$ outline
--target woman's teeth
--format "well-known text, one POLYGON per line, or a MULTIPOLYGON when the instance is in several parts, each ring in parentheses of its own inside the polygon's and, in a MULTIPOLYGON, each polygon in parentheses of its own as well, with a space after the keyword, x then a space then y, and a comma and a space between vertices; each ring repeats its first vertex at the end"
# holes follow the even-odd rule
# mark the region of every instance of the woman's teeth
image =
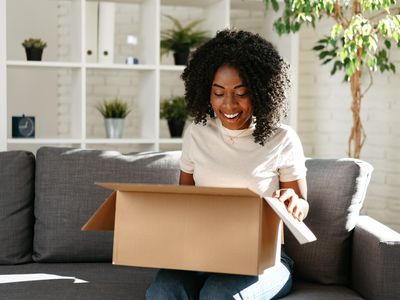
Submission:
POLYGON ((225 117, 230 118, 228 119, 232 119, 239 115, 239 111, 238 113, 232 114, 225 114, 224 112, 225 117))

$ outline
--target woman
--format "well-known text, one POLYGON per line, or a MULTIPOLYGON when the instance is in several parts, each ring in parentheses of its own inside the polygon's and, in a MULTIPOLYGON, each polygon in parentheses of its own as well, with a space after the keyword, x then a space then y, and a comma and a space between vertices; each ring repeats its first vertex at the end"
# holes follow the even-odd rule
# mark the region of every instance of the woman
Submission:
MULTIPOLYGON (((280 123, 286 112, 286 94, 289 84, 286 64, 271 44, 259 36, 246 31, 224 30, 194 52, 188 65, 182 75, 185 85, 188 110, 194 118, 194 123, 187 128, 184 135, 181 161, 180 184, 185 185, 232 187, 248 187, 264 196, 272 196, 285 203, 289 212, 300 221, 306 217, 308 210, 308 203, 305 199, 306 189, 304 157, 301 144, 297 134, 289 127, 280 123)), ((291 278, 293 261, 282 251, 281 264, 267 270, 259 276, 249 276, 173 270, 160 270, 147 292, 147 299, 277 299, 290 293, 292 283, 291 278)))

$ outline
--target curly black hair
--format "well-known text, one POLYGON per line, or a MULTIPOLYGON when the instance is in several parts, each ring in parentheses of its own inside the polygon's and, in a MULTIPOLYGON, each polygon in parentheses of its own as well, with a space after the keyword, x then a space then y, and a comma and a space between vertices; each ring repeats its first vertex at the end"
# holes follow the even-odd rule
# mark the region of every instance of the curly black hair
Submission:
POLYGON ((193 52, 186 67, 181 76, 184 82, 188 113, 194 118, 194 122, 206 124, 208 115, 213 116, 213 113, 210 102, 211 88, 215 73, 220 66, 227 65, 237 69, 244 84, 249 90, 253 107, 253 115, 256 119, 255 130, 253 134, 255 143, 263 145, 278 127, 280 122, 287 115, 287 91, 290 85, 288 73, 288 65, 282 58, 272 44, 257 34, 241 30, 227 29, 217 32, 216 36, 208 41, 193 52))

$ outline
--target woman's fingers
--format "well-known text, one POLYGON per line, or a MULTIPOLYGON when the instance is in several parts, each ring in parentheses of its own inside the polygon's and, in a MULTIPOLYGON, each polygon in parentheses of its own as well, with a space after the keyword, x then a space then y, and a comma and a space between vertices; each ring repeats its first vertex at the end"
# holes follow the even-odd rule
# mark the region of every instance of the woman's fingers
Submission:
POLYGON ((280 189, 275 191, 273 197, 277 198, 278 199, 282 202, 284 202, 291 198, 291 197, 295 195, 297 196, 293 189, 280 189))
POLYGON ((298 198, 297 194, 294 193, 294 194, 289 197, 291 198, 288 198, 289 202, 287 206, 287 210, 291 213, 294 213, 295 208, 297 208, 298 202, 298 198))
POLYGON ((273 192, 272 197, 279 199, 281 192, 281 190, 277 190, 273 192))
POLYGON ((298 206, 296 206, 292 214, 294 218, 295 218, 299 221, 301 222, 303 220, 304 216, 302 212, 301 211, 298 206))
POLYGON ((294 218, 295 218, 300 221, 302 221, 304 217, 304 215, 299 207, 299 198, 297 194, 296 194, 294 190, 289 188, 290 189, 283 189, 277 190, 273 193, 273 197, 279 200, 280 202, 285 203, 287 208, 288 212, 292 214, 294 218))

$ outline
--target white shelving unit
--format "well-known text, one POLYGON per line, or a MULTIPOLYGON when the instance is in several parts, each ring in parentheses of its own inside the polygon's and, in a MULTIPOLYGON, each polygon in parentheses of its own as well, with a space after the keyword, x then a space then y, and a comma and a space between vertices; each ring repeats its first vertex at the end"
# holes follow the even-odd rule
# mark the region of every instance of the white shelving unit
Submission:
POLYGON ((185 66, 174 66, 171 57, 160 58, 160 31, 166 29, 164 14, 181 16, 183 11, 188 11, 188 19, 204 19, 200 26, 212 34, 217 30, 225 28, 232 24, 232 10, 263 10, 262 0, 114 0, 115 6, 131 7, 138 19, 133 29, 139 37, 141 42, 137 50, 140 60, 139 65, 127 65, 116 55, 113 64, 101 64, 86 61, 86 11, 89 2, 100 2, 89 0, 0 0, 0 151, 15 149, 31 149, 46 145, 74 146, 84 148, 118 148, 125 147, 128 151, 149 150, 180 149, 182 140, 169 138, 165 133, 165 124, 159 118, 160 99, 172 92, 167 89, 169 77, 178 78, 185 66), (126 82, 129 88, 120 88, 134 98, 135 108, 134 122, 125 124, 127 134, 121 139, 106 139, 100 132, 105 130, 97 127, 92 104, 106 95, 101 95, 101 85, 112 86, 114 82, 126 82), (36 116, 36 137, 32 139, 17 139, 11 137, 11 116, 24 114, 36 116), (45 49, 43 61, 38 62, 26 61, 21 43, 27 37, 40 37, 47 41, 54 41, 45 49), (60 10, 67 13, 68 17, 61 20, 58 14, 60 10), (55 40, 61 41, 66 47, 54 47, 55 40), (60 26, 68 29, 66 34, 60 26), (47 14, 42 14, 44 6, 47 14), (36 10, 29 7, 37 6, 36 10))

